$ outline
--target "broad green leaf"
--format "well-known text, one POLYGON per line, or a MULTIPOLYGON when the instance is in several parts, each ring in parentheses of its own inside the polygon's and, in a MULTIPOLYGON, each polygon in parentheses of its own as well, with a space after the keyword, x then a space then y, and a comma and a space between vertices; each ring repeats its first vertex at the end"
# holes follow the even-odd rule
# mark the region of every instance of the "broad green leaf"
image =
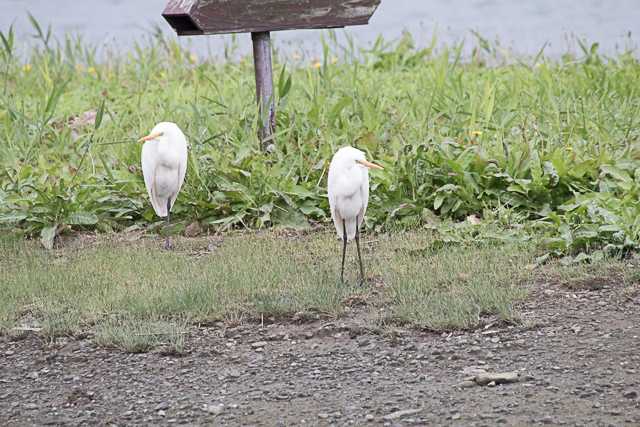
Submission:
POLYGON ((434 200, 433 209, 436 210, 440 209, 444 201, 444 196, 442 195, 437 195, 434 200))
POLYGON ((95 120, 94 125, 94 130, 98 130, 102 122, 104 113, 105 105, 105 100, 103 99, 97 111, 95 120))
POLYGON ((99 221, 98 217, 94 213, 86 212, 74 212, 67 217, 66 223, 70 225, 95 225, 99 221))
POLYGON ((601 165, 600 168, 603 173, 607 174, 616 179, 622 181, 627 182, 631 182, 632 180, 631 176, 626 172, 612 165, 601 165))
POLYGON ((0 214, 0 224, 12 224, 17 223, 24 220, 28 218, 28 215, 23 213, 19 213, 15 212, 17 213, 12 213, 0 214))

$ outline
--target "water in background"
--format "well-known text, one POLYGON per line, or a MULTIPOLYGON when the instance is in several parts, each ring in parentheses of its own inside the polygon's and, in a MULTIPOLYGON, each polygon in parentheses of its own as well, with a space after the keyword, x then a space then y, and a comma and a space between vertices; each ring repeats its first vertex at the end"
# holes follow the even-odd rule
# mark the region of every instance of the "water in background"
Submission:
MULTIPOLYGON (((428 45, 435 33, 439 44, 450 44, 466 40, 470 46, 475 41, 474 30, 490 41, 500 41, 500 46, 510 49, 515 55, 534 55, 545 45, 545 54, 554 57, 566 52, 579 52, 576 38, 600 44, 600 52, 610 55, 632 48, 638 57, 638 34, 640 30, 640 0, 635 0, 417 0, 383 0, 368 26, 352 27, 337 32, 338 38, 343 41, 348 34, 361 46, 368 46, 379 34, 388 40, 398 39, 404 29, 410 31, 419 45, 428 45)), ((157 27, 172 38, 176 36, 160 15, 167 0, 0 0, 0 30, 5 31, 13 23, 21 40, 28 40, 33 31, 27 18, 27 11, 31 12, 44 27, 50 24, 56 37, 69 33, 80 34, 85 41, 113 50, 124 51, 131 49, 135 40, 141 40, 157 27)), ((299 50, 306 58, 321 54, 319 40, 323 31, 300 30, 274 33, 275 44, 285 55, 299 50)), ((202 55, 220 56, 231 39, 227 36, 183 37, 183 43, 202 55)), ((250 52, 250 37, 244 33, 237 38, 240 53, 250 52)))

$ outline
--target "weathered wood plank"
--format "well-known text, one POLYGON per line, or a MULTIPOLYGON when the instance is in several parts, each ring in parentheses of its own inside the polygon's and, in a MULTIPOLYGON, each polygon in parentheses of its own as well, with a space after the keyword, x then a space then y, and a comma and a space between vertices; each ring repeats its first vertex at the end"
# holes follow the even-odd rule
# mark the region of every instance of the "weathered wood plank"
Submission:
POLYGON ((162 14, 180 35, 216 34, 240 32, 261 32, 282 30, 332 28, 366 24, 382 0, 218 0, 170 0, 162 14))

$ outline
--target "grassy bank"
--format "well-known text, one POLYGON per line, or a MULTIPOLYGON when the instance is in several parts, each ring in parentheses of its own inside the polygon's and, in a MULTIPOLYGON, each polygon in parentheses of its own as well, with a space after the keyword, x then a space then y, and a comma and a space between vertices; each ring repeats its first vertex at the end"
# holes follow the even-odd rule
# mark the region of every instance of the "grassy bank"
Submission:
POLYGON ((183 350, 185 333, 195 324, 220 321, 230 326, 245 322, 273 322, 282 320, 352 318, 374 330, 396 325, 439 331, 463 328, 474 328, 486 322, 520 322, 518 306, 537 282, 550 281, 579 291, 597 283, 606 283, 618 286, 637 282, 637 273, 629 263, 612 260, 597 261, 588 266, 564 266, 558 262, 542 267, 535 265, 536 251, 531 246, 522 244, 445 246, 425 233, 384 234, 364 237, 363 251, 368 281, 366 286, 356 286, 357 266, 354 247, 349 247, 347 262, 347 284, 339 283, 339 244, 332 233, 319 232, 303 235, 263 232, 194 239, 177 239, 175 252, 160 251, 160 240, 137 235, 103 236, 78 236, 67 242, 64 249, 49 252, 38 244, 13 237, 0 239, 0 330, 1 334, 18 335, 32 330, 49 340, 62 336, 90 335, 100 345, 119 347, 129 351, 143 351, 162 345, 174 352, 183 350))
POLYGON ((372 329, 391 322, 436 330, 475 327, 487 316, 509 321, 518 318, 514 305, 527 293, 521 283, 529 277, 534 255, 526 247, 512 246, 493 247, 481 246, 443 250, 423 235, 407 234, 400 236, 381 235, 363 240, 368 286, 357 286, 355 248, 349 247, 347 284, 339 283, 339 244, 332 234, 322 233, 291 237, 270 233, 232 235, 221 239, 181 239, 175 252, 159 251, 157 241, 145 239, 123 242, 104 238, 97 243, 81 239, 56 252, 46 251, 33 242, 12 239, 3 241, 0 251, 0 317, 6 329, 27 325, 39 328, 49 337, 91 331, 100 339, 116 330, 209 322, 219 320, 233 323, 245 320, 271 321, 294 316, 334 318, 356 310, 366 317, 372 329))
POLYGON ((600 250, 614 254, 637 246, 640 234, 638 199, 640 65, 632 54, 611 58, 599 57, 596 45, 584 48, 584 55, 551 62, 542 56, 487 68, 486 61, 496 62, 493 47, 483 43, 469 62, 460 60, 461 46, 416 49, 408 37, 391 46, 382 42, 363 52, 327 44, 324 57, 310 61, 287 60, 276 63, 277 143, 269 156, 260 152, 255 136, 256 115, 252 61, 246 57, 237 62, 209 62, 160 37, 134 51, 97 62, 93 49, 71 38, 58 45, 42 36, 42 47, 29 52, 26 59, 18 59, 9 33, 5 31, 1 62, 0 135, 0 224, 47 240, 70 229, 121 230, 155 223, 139 167, 140 146, 132 142, 160 120, 176 121, 187 133, 191 145, 187 180, 174 211, 178 230, 195 220, 209 228, 261 228, 279 225, 305 228, 310 220, 327 221, 328 209, 325 193, 327 167, 335 149, 349 143, 365 150, 386 168, 373 176, 367 223, 378 230, 436 227, 446 239, 456 238, 438 220, 460 220, 472 215, 494 225, 499 238, 540 239, 550 252, 575 255, 600 250))

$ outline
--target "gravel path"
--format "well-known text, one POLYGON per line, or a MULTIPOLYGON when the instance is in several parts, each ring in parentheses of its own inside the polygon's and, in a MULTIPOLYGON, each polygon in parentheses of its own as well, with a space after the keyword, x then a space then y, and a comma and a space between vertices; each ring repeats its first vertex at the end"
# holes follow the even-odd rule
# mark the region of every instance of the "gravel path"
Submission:
POLYGON ((355 319, 298 324, 250 325, 194 329, 187 339, 187 353, 180 358, 159 353, 131 354, 96 347, 90 340, 64 340, 51 346, 33 334, 19 340, 0 336, 0 425, 89 425, 184 424, 209 425, 360 425, 364 424, 405 425, 459 424, 480 426, 537 424, 564 425, 640 425, 640 297, 637 288, 621 290, 612 286, 590 291, 572 291, 547 284, 522 307, 524 322, 519 326, 489 325, 476 331, 436 334, 389 328, 374 335, 355 319), (490 372, 519 372, 518 383, 481 386, 467 379, 479 373, 480 369, 490 372))

